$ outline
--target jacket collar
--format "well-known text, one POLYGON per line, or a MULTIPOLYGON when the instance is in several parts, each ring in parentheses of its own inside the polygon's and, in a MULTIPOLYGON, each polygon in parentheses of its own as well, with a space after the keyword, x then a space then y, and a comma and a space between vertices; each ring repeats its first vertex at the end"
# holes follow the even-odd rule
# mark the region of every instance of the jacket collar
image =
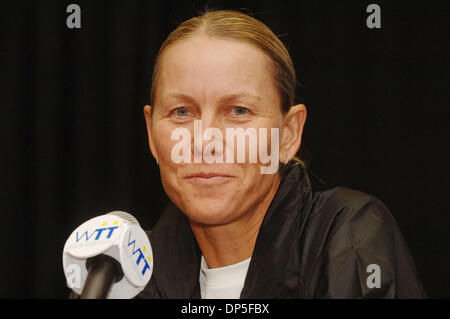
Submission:
POLYGON ((241 293, 241 298, 283 298, 298 297, 298 281, 300 277, 299 238, 301 229, 304 223, 306 210, 302 209, 310 200, 312 196, 310 182, 306 170, 299 166, 294 166, 289 168, 265 216, 260 229, 243 289, 241 293))

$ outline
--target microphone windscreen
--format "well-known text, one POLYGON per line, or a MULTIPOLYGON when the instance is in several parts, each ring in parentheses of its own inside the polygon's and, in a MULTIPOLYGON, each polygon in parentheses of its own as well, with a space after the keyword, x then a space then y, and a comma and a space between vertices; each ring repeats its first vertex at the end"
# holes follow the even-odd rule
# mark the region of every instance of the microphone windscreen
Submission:
POLYGON ((129 224, 137 225, 140 226, 139 223, 135 217, 128 213, 123 211, 112 211, 105 215, 112 215, 117 216, 121 218, 126 222, 129 224))

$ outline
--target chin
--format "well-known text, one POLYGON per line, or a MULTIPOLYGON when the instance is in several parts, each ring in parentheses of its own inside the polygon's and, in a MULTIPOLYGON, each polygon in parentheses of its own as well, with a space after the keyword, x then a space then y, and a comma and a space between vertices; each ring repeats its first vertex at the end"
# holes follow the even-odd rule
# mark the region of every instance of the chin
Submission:
POLYGON ((184 212, 190 220, 196 223, 208 225, 220 225, 229 223, 233 220, 233 216, 237 213, 236 209, 233 210, 227 202, 214 200, 205 199, 207 200, 198 200, 193 203, 184 208, 184 212))

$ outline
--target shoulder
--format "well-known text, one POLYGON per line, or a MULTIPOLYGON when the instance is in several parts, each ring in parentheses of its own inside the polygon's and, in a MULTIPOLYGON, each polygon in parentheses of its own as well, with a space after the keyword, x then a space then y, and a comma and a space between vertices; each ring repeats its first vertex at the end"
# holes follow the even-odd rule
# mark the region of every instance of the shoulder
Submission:
MULTIPOLYGON (((320 229, 321 234, 316 234, 317 236, 321 235, 322 247, 327 253, 329 258, 339 255, 348 250, 356 251, 360 251, 364 250, 371 254, 391 251, 394 237, 400 235, 400 230, 393 216, 386 206, 377 198, 367 193, 343 187, 337 187, 327 191, 316 194, 313 203, 313 208, 310 215, 310 225, 320 229)), ((390 256, 383 256, 387 258, 390 256)))
POLYGON ((376 297, 387 298, 392 298, 404 296, 411 297, 423 297, 422 290, 418 279, 413 260, 399 228, 395 220, 385 205, 377 198, 367 193, 343 187, 339 187, 315 194, 309 217, 308 225, 305 238, 305 244, 310 263, 308 270, 304 275, 311 278, 309 287, 311 295, 332 298, 376 297), (367 281, 374 266, 379 270, 380 274, 379 288, 373 290, 367 281))
POLYGON ((333 233, 339 231, 342 227, 351 226, 354 231, 363 229, 365 232, 370 229, 382 228, 386 230, 391 227, 395 225, 395 221, 389 210, 384 203, 374 196, 364 192, 343 187, 337 187, 326 191, 316 193, 313 200, 313 207, 310 218, 315 219, 327 220, 331 223, 329 231, 333 233))
POLYGON ((314 198, 315 203, 319 205, 333 205, 335 208, 344 210, 348 213, 354 212, 356 210, 364 208, 368 205, 375 206, 385 209, 384 204, 378 199, 374 196, 365 192, 360 191, 341 186, 325 191, 315 193, 314 198))

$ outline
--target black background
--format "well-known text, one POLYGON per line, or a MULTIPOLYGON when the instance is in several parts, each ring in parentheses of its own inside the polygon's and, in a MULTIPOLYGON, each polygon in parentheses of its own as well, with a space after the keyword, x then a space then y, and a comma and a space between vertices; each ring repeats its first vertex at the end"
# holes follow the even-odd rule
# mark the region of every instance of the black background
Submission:
POLYGON ((434 298, 450 297, 448 169, 448 10, 436 2, 386 1, 296 1, 291 4, 283 1, 74 1, 2 1, 0 9, 0 194, 1 228, 0 298, 64 298, 68 295, 62 267, 62 250, 66 239, 77 226, 88 219, 115 209, 125 210, 133 214, 145 229, 151 228, 157 220, 166 200, 157 167, 148 148, 143 109, 148 100, 154 58, 161 43, 176 25, 206 8, 246 9, 270 27, 286 44, 293 58, 299 82, 298 101, 304 101, 309 111, 300 155, 326 184, 317 183, 322 189, 342 185, 374 194, 391 210, 407 241, 428 295, 434 298), (81 29, 68 29, 66 8, 72 2, 81 6, 81 29), (368 29, 366 8, 372 2, 381 6, 381 29, 368 29))

